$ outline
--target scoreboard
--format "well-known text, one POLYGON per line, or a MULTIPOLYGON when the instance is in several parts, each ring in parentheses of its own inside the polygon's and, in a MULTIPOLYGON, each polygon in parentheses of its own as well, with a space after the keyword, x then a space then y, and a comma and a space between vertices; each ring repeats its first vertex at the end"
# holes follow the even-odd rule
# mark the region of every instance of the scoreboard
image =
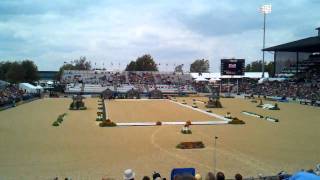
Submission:
POLYGON ((221 75, 244 75, 245 69, 245 59, 221 59, 221 75))

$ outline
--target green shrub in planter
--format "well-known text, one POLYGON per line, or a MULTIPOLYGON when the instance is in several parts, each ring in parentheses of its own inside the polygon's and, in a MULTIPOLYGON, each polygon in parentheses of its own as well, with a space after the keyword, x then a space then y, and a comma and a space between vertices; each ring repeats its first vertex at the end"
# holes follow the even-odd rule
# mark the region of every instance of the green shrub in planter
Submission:
POLYGON ((59 126, 60 125, 59 122, 55 121, 54 121, 52 125, 53 126, 59 126))
POLYGON ((58 117, 56 121, 57 122, 61 124, 63 122, 63 118, 59 117, 58 117))
POLYGON ((59 115, 57 119, 57 122, 62 123, 63 121, 63 119, 66 114, 66 113, 59 115))
POLYGON ((181 130, 181 133, 184 134, 192 134, 192 131, 190 130, 185 130, 187 131, 181 130))
POLYGON ((184 134, 192 134, 192 132, 190 128, 189 129, 189 125, 185 125, 181 130, 181 133, 184 134))
POLYGON ((280 110, 280 108, 279 108, 277 103, 275 103, 274 107, 269 109, 270 110, 280 110))
POLYGON ((79 107, 79 110, 86 110, 88 108, 84 106, 85 107, 79 107))
POLYGON ((70 111, 71 110, 74 110, 75 109, 73 101, 69 106, 70 111))
POLYGON ((103 117, 101 116, 97 116, 96 121, 103 121, 103 117))

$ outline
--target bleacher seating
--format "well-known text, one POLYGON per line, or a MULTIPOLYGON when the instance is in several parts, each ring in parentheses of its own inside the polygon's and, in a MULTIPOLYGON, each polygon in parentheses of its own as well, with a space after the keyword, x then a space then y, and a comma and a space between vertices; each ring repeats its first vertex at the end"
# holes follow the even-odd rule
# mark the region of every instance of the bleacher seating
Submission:
POLYGON ((138 90, 141 93, 148 93, 156 88, 160 90, 164 93, 177 93, 181 91, 185 93, 194 93, 195 90, 190 83, 192 82, 192 77, 188 74, 177 73, 161 72, 144 72, 140 71, 134 72, 119 72, 105 71, 99 70, 87 71, 67 70, 62 73, 61 82, 67 84, 65 92, 68 93, 77 93, 81 92, 81 88, 80 83, 85 83, 83 91, 85 93, 99 93, 103 91, 108 88, 113 91, 124 93, 132 89, 138 90))

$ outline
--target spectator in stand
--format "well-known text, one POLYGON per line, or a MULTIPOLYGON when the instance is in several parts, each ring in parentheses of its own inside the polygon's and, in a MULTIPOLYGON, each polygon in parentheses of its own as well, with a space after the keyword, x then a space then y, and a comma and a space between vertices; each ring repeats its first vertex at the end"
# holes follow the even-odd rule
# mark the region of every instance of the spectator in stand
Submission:
POLYGON ((134 180, 135 176, 135 174, 132 169, 128 169, 124 171, 123 179, 126 180, 134 180))
POLYGON ((149 176, 144 176, 142 180, 151 180, 149 176))
POLYGON ((216 179, 219 180, 225 180, 225 176, 223 172, 218 172, 216 176, 216 179))
POLYGON ((153 176, 153 180, 160 180, 161 178, 161 177, 160 173, 156 172, 154 172, 152 178, 153 176))
POLYGON ((206 175, 205 180, 215 180, 215 175, 211 172, 210 172, 206 175))
POLYGON ((202 176, 198 173, 195 175, 195 179, 198 180, 202 180, 202 176))
POLYGON ((12 104, 14 104, 14 102, 18 102, 22 100, 24 95, 26 95, 26 92, 19 90, 18 86, 14 85, 9 85, 4 88, 0 89, 0 106, 4 106, 12 104))
POLYGON ((237 173, 235 176, 235 180, 242 180, 243 179, 241 174, 237 173))

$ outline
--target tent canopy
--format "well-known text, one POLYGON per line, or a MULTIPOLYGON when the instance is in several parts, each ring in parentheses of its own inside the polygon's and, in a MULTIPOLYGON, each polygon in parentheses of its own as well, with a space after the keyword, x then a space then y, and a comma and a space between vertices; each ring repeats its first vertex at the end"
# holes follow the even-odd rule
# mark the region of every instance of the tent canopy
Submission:
MULTIPOLYGON (((190 73, 191 77, 196 81, 216 81, 225 78, 225 79, 232 78, 245 78, 256 79, 260 79, 262 76, 262 72, 244 72, 246 73, 242 76, 238 75, 233 76, 227 75, 221 75, 221 73, 200 73, 202 74, 196 73, 190 73)), ((269 77, 269 76, 268 72, 265 72, 265 77, 269 77)))

